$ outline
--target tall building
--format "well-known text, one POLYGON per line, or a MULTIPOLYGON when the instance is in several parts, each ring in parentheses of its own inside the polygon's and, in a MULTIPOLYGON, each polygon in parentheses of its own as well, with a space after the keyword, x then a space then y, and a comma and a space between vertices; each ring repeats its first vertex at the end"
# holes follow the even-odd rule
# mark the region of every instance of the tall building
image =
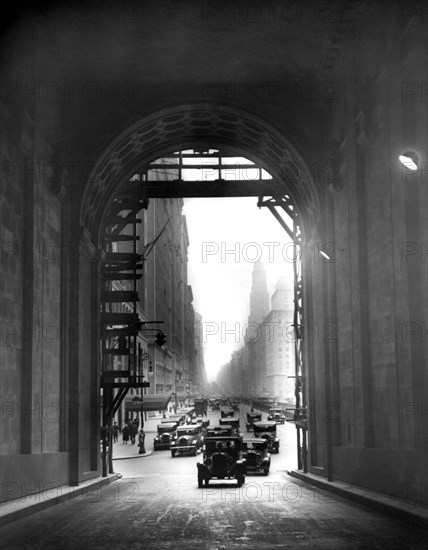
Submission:
MULTIPOLYGON (((143 369, 150 386, 144 393, 168 395, 175 392, 179 401, 183 401, 192 395, 196 382, 196 356, 194 330, 195 326, 192 288, 188 285, 187 272, 189 239, 186 220, 182 213, 183 199, 153 199, 148 202, 148 207, 139 213, 140 222, 137 227, 138 241, 138 252, 143 255, 143 275, 138 284, 138 313, 141 319, 147 322, 139 337, 143 357, 151 357, 151 373, 147 361, 143 365, 143 369), (155 342, 156 330, 164 332, 166 336, 166 344, 160 348, 155 342)), ((172 180, 177 177, 176 159, 172 158, 158 159, 154 164, 171 164, 171 168, 153 168, 145 174, 136 174, 132 180, 172 180)), ((141 390, 131 389, 125 399, 125 418, 134 408, 132 401, 135 395, 141 395, 141 390)), ((123 412, 119 411, 119 422, 123 416, 123 412)))
POLYGON ((266 271, 262 262, 260 260, 254 264, 252 275, 252 286, 250 296, 250 314, 248 318, 248 324, 255 323, 260 324, 263 320, 269 310, 269 295, 267 285, 266 271))
POLYGON ((246 333, 247 360, 246 371, 246 376, 242 378, 243 388, 243 394, 256 395, 260 392, 260 379, 265 377, 265 366, 264 355, 261 351, 261 344, 260 340, 263 320, 269 310, 269 295, 267 285, 266 273, 262 262, 259 261, 254 264, 252 275, 252 284, 250 296, 250 313, 248 319, 248 325, 246 333))
POLYGON ((153 381, 150 391, 158 394, 176 391, 178 384, 180 393, 185 393, 189 378, 190 342, 193 342, 193 311, 191 290, 187 283, 187 248, 189 243, 185 218, 182 214, 182 199, 158 199, 152 201, 146 213, 146 242, 151 242, 158 236, 160 231, 165 228, 145 262, 145 280, 147 300, 142 305, 147 318, 154 321, 163 321, 162 324, 149 325, 161 329, 167 336, 167 343, 162 349, 155 345, 152 338, 148 346, 153 360, 153 381))
POLYGON ((194 377, 196 389, 198 392, 204 394, 207 390, 207 379, 204 360, 203 337, 203 318, 198 312, 194 311, 194 337, 195 359, 195 370, 194 377))
POLYGON ((266 368, 266 390, 269 396, 281 401, 292 399, 294 394, 294 372, 295 366, 294 353, 293 308, 293 301, 294 293, 292 282, 283 276, 278 281, 271 299, 271 310, 264 320, 263 335, 265 344, 266 368))
POLYGON ((294 295, 293 282, 284 277, 279 279, 271 298, 271 305, 269 309, 269 298, 266 282, 266 275, 261 263, 255 265, 253 273, 253 283, 250 298, 250 304, 249 329, 246 334, 246 341, 244 346, 233 354, 230 361, 221 368, 218 379, 219 384, 227 392, 234 395, 243 395, 251 397, 272 397, 281 402, 294 399, 295 369, 293 318, 294 310, 294 295))

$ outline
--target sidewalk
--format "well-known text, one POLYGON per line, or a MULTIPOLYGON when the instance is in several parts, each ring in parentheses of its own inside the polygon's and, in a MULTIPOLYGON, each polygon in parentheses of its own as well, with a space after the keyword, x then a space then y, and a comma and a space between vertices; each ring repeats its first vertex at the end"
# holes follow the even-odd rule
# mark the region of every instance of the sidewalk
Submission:
POLYGON ((413 524, 428 527, 428 507, 418 503, 404 500, 368 489, 340 481, 327 481, 327 479, 310 473, 305 473, 295 470, 286 472, 291 476, 304 482, 320 488, 352 501, 360 503, 382 512, 400 517, 412 522, 413 524))
MULTIPOLYGON (((69 501, 86 494, 99 490, 99 488, 121 478, 121 474, 109 474, 106 478, 98 477, 82 482, 77 486, 64 485, 52 488, 39 493, 30 494, 18 499, 8 501, 0 504, 0 526, 5 525, 52 506, 64 502, 69 501)), ((158 415, 145 421, 145 431, 146 435, 145 442, 146 454, 140 454, 137 442, 133 445, 129 441, 126 445, 122 443, 122 437, 120 434, 118 443, 114 443, 113 454, 113 460, 119 460, 137 458, 141 458, 149 456, 153 453, 153 440, 157 432, 157 425, 161 422, 162 416, 158 415)))
POLYGON ((72 501, 76 498, 98 490, 105 485, 109 484, 121 478, 121 474, 110 474, 106 477, 102 478, 98 477, 82 482, 77 486, 64 485, 56 487, 37 493, 26 495, 21 498, 0 503, 0 527, 60 503, 68 501, 72 501))
POLYGON ((154 439, 157 433, 157 426, 160 424, 163 417, 162 415, 156 415, 145 420, 144 428, 145 434, 145 448, 146 452, 143 454, 139 454, 138 439, 138 435, 135 444, 132 444, 130 440, 125 445, 122 440, 122 434, 119 434, 118 442, 113 444, 113 460, 118 460, 147 457, 154 453, 153 445, 154 439))

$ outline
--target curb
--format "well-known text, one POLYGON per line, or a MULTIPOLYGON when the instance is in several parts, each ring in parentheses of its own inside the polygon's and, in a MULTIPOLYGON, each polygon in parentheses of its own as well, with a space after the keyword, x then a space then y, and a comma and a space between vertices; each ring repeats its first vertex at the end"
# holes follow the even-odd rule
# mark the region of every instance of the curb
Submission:
POLYGON ((140 454, 133 456, 117 457, 112 459, 113 461, 124 460, 142 458, 146 458, 144 457, 151 456, 154 452, 153 450, 146 453, 140 455, 140 454))
MULTIPOLYGON (((98 488, 111 483, 121 478, 122 474, 110 474, 108 477, 99 479, 98 478, 92 483, 90 482, 85 485, 75 487, 73 486, 63 486, 55 488, 56 489, 63 487, 67 487, 67 493, 55 497, 49 498, 43 497, 47 499, 22 508, 5 513, 1 512, 0 519, 0 527, 6 525, 55 505, 62 503, 66 501, 70 501, 74 498, 83 494, 94 490, 98 488)), ((28 497, 40 498, 40 493, 29 495, 28 497)), ((7 502, 2 505, 7 506, 7 502)))
POLYGON ((397 498, 381 493, 353 485, 338 481, 332 482, 309 473, 294 470, 286 472, 287 474, 306 483, 313 485, 347 499, 367 506, 387 514, 411 521, 414 525, 418 525, 424 527, 428 527, 428 508, 420 504, 416 503, 401 501, 397 498))

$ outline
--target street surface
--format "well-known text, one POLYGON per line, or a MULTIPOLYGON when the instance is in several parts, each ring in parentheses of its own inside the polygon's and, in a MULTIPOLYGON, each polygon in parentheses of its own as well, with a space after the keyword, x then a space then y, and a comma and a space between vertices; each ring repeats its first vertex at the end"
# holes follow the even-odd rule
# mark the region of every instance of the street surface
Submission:
MULTIPOLYGON (((198 489, 196 464, 202 457, 179 456, 172 458, 169 450, 153 452, 150 456, 139 456, 137 445, 123 445, 121 437, 114 447, 114 470, 122 473, 123 479, 0 528, 0 547, 9 550, 46 550, 109 549, 114 550, 157 549, 276 549, 381 550, 417 550, 426 548, 427 536, 423 529, 410 526, 399 520, 309 486, 287 475, 285 471, 296 467, 296 446, 294 425, 286 424, 277 428, 280 441, 280 453, 272 456, 270 476, 247 475, 245 485, 237 489, 235 481, 212 482, 212 487, 198 489)), ((145 425, 147 454, 153 450, 153 439, 160 417, 151 419, 145 425)), ((241 430, 245 431, 246 407, 241 406, 241 430)), ((218 424, 219 412, 208 414, 211 425, 218 424)))

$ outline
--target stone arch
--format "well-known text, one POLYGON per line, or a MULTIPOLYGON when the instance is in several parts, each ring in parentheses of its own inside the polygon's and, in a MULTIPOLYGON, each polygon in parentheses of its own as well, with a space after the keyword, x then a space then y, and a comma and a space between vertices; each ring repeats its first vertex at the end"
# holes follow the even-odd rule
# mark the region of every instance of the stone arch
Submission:
POLYGON ((99 244, 106 208, 119 187, 146 164, 175 150, 201 146, 218 147, 226 147, 263 165, 275 178, 284 183, 284 195, 289 195, 301 218, 303 228, 310 228, 316 225, 319 219, 319 198, 311 175, 304 159, 281 130, 271 123, 248 111, 236 106, 216 103, 194 102, 165 107, 145 116, 121 133, 106 149, 100 156, 91 173, 84 192, 81 209, 80 222, 90 235, 94 244, 99 244))

